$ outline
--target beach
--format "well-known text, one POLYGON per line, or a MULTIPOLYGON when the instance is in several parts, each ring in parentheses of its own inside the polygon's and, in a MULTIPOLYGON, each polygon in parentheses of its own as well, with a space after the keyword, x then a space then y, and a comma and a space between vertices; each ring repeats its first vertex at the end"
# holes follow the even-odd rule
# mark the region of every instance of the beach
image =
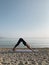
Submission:
MULTIPOLYGON (((20 52, 22 51, 18 52, 8 52, 13 49, 11 48, 0 48, 0 65, 49 65, 49 48, 33 48, 33 51, 31 52, 20 52), (5 54, 5 52, 6 52, 6 53, 5 54)), ((22 50, 22 49, 19 48, 15 50, 19 50, 19 49, 22 50)), ((24 49, 23 50, 27 50, 28 49, 24 49)))

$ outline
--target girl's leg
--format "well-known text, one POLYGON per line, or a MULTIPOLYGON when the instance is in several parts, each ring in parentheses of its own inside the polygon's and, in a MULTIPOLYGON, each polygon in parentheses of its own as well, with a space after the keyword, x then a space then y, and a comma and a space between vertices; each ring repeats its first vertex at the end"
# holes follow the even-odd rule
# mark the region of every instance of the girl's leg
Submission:
POLYGON ((16 47, 20 44, 21 40, 21 38, 20 38, 15 46, 14 45, 13 51, 14 51, 16 47))

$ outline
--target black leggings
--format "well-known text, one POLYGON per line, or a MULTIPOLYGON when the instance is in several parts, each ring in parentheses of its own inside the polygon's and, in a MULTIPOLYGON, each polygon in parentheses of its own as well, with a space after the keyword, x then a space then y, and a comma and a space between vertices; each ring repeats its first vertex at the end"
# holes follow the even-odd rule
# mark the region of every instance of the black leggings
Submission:
POLYGON ((21 38, 20 38, 15 46, 16 48, 22 41, 23 43, 26 47, 26 42, 21 38))

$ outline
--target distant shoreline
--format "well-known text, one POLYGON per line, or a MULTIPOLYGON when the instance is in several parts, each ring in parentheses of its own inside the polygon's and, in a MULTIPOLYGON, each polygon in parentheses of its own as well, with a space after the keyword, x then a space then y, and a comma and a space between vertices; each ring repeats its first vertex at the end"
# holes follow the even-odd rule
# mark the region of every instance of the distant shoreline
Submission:
MULTIPOLYGON (((31 48, 34 49, 49 49, 49 48, 31 48)), ((1 49, 13 49, 11 48, 0 48, 1 49)), ((18 49, 29 49, 27 48, 15 48, 18 49)))

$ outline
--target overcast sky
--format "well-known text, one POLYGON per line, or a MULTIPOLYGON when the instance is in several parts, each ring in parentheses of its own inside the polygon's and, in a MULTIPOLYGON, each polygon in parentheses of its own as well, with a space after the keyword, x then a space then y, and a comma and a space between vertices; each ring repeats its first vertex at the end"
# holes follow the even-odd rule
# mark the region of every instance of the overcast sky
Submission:
POLYGON ((0 0, 0 36, 3 37, 19 37, 17 36, 22 37, 49 37, 49 0, 0 0))

